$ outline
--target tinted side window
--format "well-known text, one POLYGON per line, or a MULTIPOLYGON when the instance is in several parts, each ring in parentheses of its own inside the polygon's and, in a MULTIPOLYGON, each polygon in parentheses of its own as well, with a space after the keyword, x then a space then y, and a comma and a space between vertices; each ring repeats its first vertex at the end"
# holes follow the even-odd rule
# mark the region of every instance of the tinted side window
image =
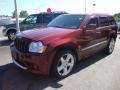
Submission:
POLYGON ((42 23, 43 19, 42 21, 42 15, 39 15, 37 19, 37 23, 42 23))
POLYGON ((95 24, 97 28, 98 26, 98 18, 93 18, 88 22, 88 26, 90 24, 95 24))
POLYGON ((109 17, 109 24, 112 25, 116 25, 116 22, 113 17, 109 17))
POLYGON ((52 20, 53 14, 41 14, 38 16, 37 23, 48 23, 52 20))
POLYGON ((108 26, 109 24, 108 18, 106 17, 100 17, 99 20, 100 27, 108 26))
POLYGON ((43 23, 49 23, 52 19, 53 15, 52 17, 53 14, 47 14, 43 15, 43 23))

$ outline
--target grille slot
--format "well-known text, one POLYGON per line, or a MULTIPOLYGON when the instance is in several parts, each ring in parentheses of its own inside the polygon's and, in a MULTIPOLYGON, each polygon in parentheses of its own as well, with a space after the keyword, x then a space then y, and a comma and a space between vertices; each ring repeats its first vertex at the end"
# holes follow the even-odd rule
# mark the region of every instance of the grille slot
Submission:
POLYGON ((15 46, 20 52, 24 52, 24 53, 28 52, 30 41, 30 40, 23 37, 21 38, 16 38, 14 42, 15 46))

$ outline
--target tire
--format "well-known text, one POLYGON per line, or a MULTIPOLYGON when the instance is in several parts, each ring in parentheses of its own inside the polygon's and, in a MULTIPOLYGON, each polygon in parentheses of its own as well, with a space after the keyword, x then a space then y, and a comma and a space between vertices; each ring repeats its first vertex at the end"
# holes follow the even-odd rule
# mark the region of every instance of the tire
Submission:
POLYGON ((65 50, 58 52, 54 61, 53 68, 52 69, 52 73, 55 77, 59 78, 63 78, 69 75, 73 69, 76 61, 76 59, 75 55, 72 51, 68 50, 65 50))
POLYGON ((114 38, 110 38, 110 39, 106 48, 105 51, 106 54, 111 54, 113 52, 115 45, 115 39, 114 38))
POLYGON ((8 35, 8 39, 11 41, 12 41, 16 38, 15 37, 16 32, 14 31, 9 31, 7 35, 8 35))

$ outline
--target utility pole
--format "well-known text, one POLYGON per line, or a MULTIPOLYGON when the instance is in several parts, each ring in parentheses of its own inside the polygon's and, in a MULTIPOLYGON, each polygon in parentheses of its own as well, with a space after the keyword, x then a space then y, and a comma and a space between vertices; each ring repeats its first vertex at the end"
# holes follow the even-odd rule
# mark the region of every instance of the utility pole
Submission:
POLYGON ((17 32, 20 32, 19 20, 18 17, 17 4, 16 0, 14 0, 15 9, 15 13, 16 21, 17 32))
POLYGON ((85 1, 85 14, 86 12, 86 0, 85 1))

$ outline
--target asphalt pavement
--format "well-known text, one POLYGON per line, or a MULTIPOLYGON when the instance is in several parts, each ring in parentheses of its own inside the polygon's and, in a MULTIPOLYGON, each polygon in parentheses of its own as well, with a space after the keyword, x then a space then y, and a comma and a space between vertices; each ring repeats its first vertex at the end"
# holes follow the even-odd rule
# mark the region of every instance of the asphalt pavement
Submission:
POLYGON ((15 66, 12 62, 11 53, 10 55, 10 50, 9 46, 11 42, 10 42, 6 39, 7 40, 2 40, 0 43, 1 43, 0 50, 0 90, 120 90, 120 39, 117 39, 116 44, 116 46, 114 52, 110 55, 106 55, 102 52, 100 52, 78 63, 75 67, 71 75, 63 79, 59 79, 52 77, 31 74, 30 72, 23 70, 15 66))

